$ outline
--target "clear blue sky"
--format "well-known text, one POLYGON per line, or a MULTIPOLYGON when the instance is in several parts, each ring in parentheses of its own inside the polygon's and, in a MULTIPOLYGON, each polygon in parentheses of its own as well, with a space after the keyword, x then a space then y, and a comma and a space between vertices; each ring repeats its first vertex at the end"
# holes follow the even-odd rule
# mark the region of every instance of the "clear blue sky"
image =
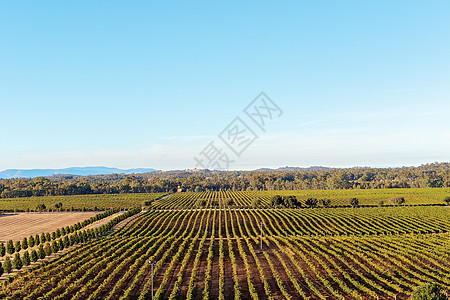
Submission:
POLYGON ((243 109, 263 90, 285 113, 269 123, 266 132, 254 130, 260 136, 229 168, 234 169, 251 169, 263 167, 325 165, 330 166, 398 166, 450 160, 450 1, 444 1, 178 1, 109 1, 0 1, 0 107, 1 119, 0 170, 11 168, 56 168, 74 166, 151 167, 161 169, 182 169, 195 167, 194 157, 211 141, 221 142, 216 136, 237 116, 244 118, 243 109))

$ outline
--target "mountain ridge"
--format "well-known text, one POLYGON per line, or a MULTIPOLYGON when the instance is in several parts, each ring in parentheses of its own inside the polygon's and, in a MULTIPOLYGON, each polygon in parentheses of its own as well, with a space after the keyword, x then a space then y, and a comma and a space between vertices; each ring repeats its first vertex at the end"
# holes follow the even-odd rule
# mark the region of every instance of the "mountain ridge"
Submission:
POLYGON ((6 179, 17 178, 26 178, 43 177, 47 177, 55 175, 74 175, 81 176, 96 175, 119 174, 126 174, 145 173, 158 171, 155 169, 149 168, 145 168, 123 169, 106 167, 100 166, 95 167, 73 167, 58 169, 8 169, 0 172, 0 178, 6 179))

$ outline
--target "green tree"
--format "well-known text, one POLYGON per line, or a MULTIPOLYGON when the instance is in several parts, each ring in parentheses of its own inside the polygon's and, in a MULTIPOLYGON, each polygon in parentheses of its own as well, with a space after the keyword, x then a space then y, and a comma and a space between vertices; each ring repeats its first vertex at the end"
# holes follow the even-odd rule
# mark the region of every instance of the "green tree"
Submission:
POLYGON ((3 269, 5 273, 10 273, 12 269, 12 266, 11 261, 9 256, 6 256, 3 264, 3 269))
POLYGON ((47 242, 46 241, 46 234, 44 233, 42 233, 40 238, 40 242, 43 243, 47 242))
POLYGON ((66 235, 63 240, 64 244, 65 249, 66 248, 70 246, 70 242, 68 236, 66 235))
POLYGON ((26 249, 28 248, 28 241, 26 237, 24 237, 22 241, 21 248, 25 250, 26 249))
POLYGON ((403 197, 393 197, 388 200, 394 205, 401 205, 405 203, 405 198, 403 197))
POLYGON ((55 241, 53 241, 51 245, 51 249, 53 253, 55 253, 59 251, 59 246, 57 242, 55 241))
POLYGON ((320 199, 319 202, 321 206, 325 207, 329 207, 331 204, 331 200, 329 199, 323 198, 325 199, 320 199))
POLYGON ((57 203, 54 205, 55 207, 58 211, 62 211, 63 204, 60 202, 58 203, 57 203))
POLYGON ((198 207, 205 207, 207 205, 207 201, 204 199, 199 199, 195 202, 195 206, 198 207))
POLYGON ((32 262, 37 262, 38 258, 38 254, 37 254, 36 250, 33 249, 31 252, 30 257, 32 262))
POLYGON ((40 243, 40 238, 38 234, 36 234, 34 239, 35 245, 39 245, 40 243))
POLYGON ((432 283, 427 283, 415 289, 412 295, 412 299, 415 300, 447 300, 448 298, 447 296, 442 293, 440 288, 438 284, 432 283))
POLYGON ((271 198, 271 202, 270 202, 272 207, 275 208, 281 207, 283 204, 283 200, 281 196, 279 195, 275 195, 271 198))
POLYGON ((20 251, 22 247, 20 241, 16 241, 15 246, 15 252, 19 252, 20 251))
POLYGON ((316 207, 318 203, 318 200, 315 198, 309 198, 305 201, 305 205, 311 208, 316 207))
POLYGON ((233 199, 226 199, 225 201, 225 205, 228 207, 234 206, 234 202, 233 199))
POLYGON ((29 250, 25 251, 22 258, 22 262, 24 266, 26 266, 30 265, 31 261, 30 255, 28 251, 29 250))
POLYGON ((45 258, 46 254, 44 249, 43 244, 40 244, 38 250, 38 258, 41 259, 45 258))
POLYGON ((19 253, 16 253, 15 255, 12 264, 13 262, 13 268, 19 270, 21 269, 23 265, 22 262, 21 258, 19 253))
POLYGON ((0 276, 2 276, 4 272, 3 267, 1 261, 0 263, 0 276))
POLYGON ((356 207, 359 206, 359 202, 358 198, 351 198, 350 200, 350 204, 352 207, 356 207))
POLYGON ((46 210, 46 208, 45 204, 39 204, 36 209, 36 210, 40 212, 46 210))
POLYGON ((6 249, 3 242, 0 242, 0 257, 3 257, 6 253, 6 249))
POLYGON ((301 206, 301 203, 297 200, 296 196, 294 196, 290 195, 292 196, 287 196, 282 198, 283 200, 283 205, 288 208, 297 208, 301 206))
POLYGON ((8 240, 7 245, 7 253, 9 254, 13 254, 15 251, 14 245, 12 240, 8 240))
POLYGON ((63 240, 61 237, 58 242, 57 241, 58 245, 59 250, 63 250, 65 247, 65 245, 63 240))
POLYGON ((45 254, 44 258, 46 256, 48 256, 52 254, 52 250, 49 243, 46 243, 43 248, 43 250, 45 254))
POLYGON ((34 247, 35 243, 35 240, 33 236, 31 235, 28 239, 28 246, 30 247, 34 247))

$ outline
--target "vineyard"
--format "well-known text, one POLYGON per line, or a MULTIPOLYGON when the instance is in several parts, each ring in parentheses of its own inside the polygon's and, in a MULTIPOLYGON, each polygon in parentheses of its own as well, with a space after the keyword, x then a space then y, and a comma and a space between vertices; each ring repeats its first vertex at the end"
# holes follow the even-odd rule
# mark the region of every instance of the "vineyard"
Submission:
MULTIPOLYGON (((148 261, 156 261, 154 268, 154 294, 156 299, 376 299, 407 299, 415 287, 426 282, 436 282, 450 293, 450 208, 440 206, 363 208, 269 209, 251 209, 227 208, 170 210, 166 207, 187 205, 174 203, 174 199, 190 201, 195 199, 189 194, 181 194, 165 198, 154 204, 164 208, 142 212, 112 233, 92 239, 75 247, 55 260, 39 264, 4 283, 0 293, 4 298, 15 299, 151 299, 151 267, 148 261)), ((242 203, 248 202, 250 197, 241 199, 242 203)), ((209 194, 199 194, 206 198, 209 194)))
POLYGON ((231 201, 233 206, 246 207, 251 207, 253 198, 260 198, 262 203, 261 207, 266 208, 270 207, 270 198, 276 195, 287 196, 291 195, 295 196, 300 202, 304 204, 306 199, 313 197, 319 199, 330 199, 330 205, 335 207, 344 206, 349 206, 349 199, 355 197, 359 199, 360 205, 365 206, 392 206, 389 200, 394 197, 405 197, 405 205, 444 205, 443 199, 447 196, 450 196, 450 188, 423 188, 421 189, 381 189, 359 190, 322 190, 272 191, 235 191, 213 192, 189 193, 177 193, 171 195, 163 201, 159 201, 151 207, 162 209, 174 209, 191 207, 195 206, 196 201, 200 199, 206 200, 206 207, 228 207, 227 203, 231 201))
POLYGON ((64 210, 95 210, 116 209, 120 209, 141 207, 145 201, 152 201, 166 195, 166 193, 138 193, 136 194, 104 194, 84 195, 62 196, 50 196, 34 197, 14 198, 0 199, 0 210, 9 211, 31 211, 36 210, 37 206, 41 204, 45 204, 47 208, 54 208, 55 204, 62 203, 64 210))

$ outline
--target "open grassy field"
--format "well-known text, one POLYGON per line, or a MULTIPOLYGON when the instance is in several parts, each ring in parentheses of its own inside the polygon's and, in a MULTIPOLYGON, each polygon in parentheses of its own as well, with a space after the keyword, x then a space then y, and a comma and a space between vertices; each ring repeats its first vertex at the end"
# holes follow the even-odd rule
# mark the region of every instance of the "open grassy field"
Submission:
POLYGON ((6 242, 10 239, 16 241, 29 236, 43 233, 51 232, 58 228, 69 226, 90 218, 90 217, 94 216, 99 212, 64 212, 58 213, 7 213, 0 215, 0 242, 6 242))

